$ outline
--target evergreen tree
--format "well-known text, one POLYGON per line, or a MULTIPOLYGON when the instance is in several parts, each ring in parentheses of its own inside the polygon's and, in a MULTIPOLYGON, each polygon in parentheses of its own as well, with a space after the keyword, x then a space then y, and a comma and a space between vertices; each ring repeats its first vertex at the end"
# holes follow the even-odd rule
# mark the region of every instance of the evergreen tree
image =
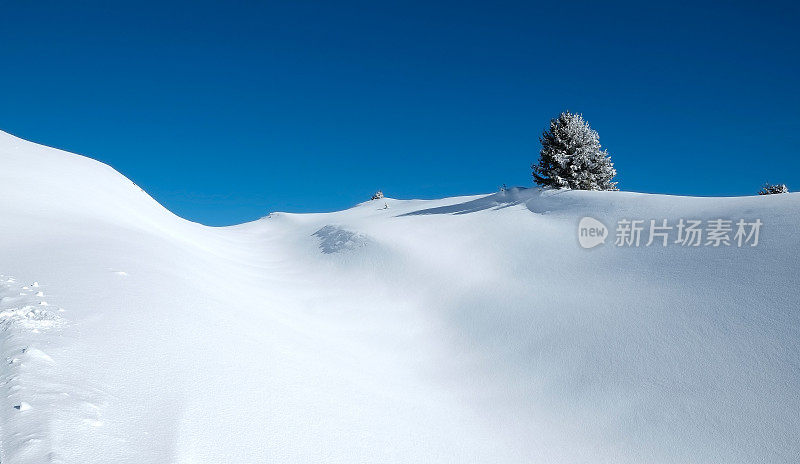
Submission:
POLYGON ((537 184, 544 187, 584 190, 617 190, 616 185, 613 181, 616 171, 606 150, 601 150, 598 133, 592 129, 580 114, 573 114, 568 111, 560 114, 559 117, 551 120, 549 129, 544 131, 540 139, 542 147, 538 164, 532 165, 534 179, 537 184))
POLYGON ((759 192, 758 191, 759 195, 767 195, 776 194, 789 193, 788 187, 784 184, 775 184, 765 183, 759 192))

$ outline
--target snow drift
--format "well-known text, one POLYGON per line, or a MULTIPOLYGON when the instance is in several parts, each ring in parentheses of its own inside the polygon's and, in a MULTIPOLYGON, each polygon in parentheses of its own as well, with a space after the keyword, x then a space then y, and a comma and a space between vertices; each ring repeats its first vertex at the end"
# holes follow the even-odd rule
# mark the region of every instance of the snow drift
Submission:
POLYGON ((0 132, 0 348, 5 359, 0 370, 0 463, 416 462, 714 463, 797 462, 800 458, 800 293, 798 289, 800 196, 795 194, 734 198, 693 198, 614 192, 542 192, 518 188, 495 194, 428 201, 384 199, 330 214, 273 214, 259 221, 216 229, 178 219, 114 169, 87 158, 36 145, 0 132), (576 224, 587 215, 611 227, 621 219, 760 219, 763 223, 758 247, 615 247, 612 241, 588 251, 578 246, 576 224))

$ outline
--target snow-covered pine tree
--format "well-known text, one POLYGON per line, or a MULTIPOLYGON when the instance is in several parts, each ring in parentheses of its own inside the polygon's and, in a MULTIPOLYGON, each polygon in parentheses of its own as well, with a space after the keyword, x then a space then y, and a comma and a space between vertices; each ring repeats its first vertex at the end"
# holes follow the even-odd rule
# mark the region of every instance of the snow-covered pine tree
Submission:
POLYGON ((567 111, 550 121, 550 128, 544 131, 540 139, 542 147, 538 164, 532 165, 534 179, 537 184, 544 187, 584 190, 617 190, 616 185, 613 181, 616 171, 606 150, 601 150, 598 133, 592 129, 580 114, 574 114, 567 111))
POLYGON ((759 192, 758 191, 759 195, 765 195, 778 194, 789 193, 788 187, 784 184, 775 184, 765 183, 759 192))

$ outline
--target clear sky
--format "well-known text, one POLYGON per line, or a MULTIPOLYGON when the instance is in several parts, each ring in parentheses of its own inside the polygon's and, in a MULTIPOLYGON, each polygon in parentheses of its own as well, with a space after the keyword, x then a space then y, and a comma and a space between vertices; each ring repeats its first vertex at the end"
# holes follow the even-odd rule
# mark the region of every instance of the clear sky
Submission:
POLYGON ((696 195, 749 195, 765 181, 785 183, 800 191, 800 10, 796 2, 550 2, 226 1, 40 1, 0 0, 0 130, 40 143, 84 154, 114 166, 179 216, 218 226, 253 220, 272 211, 304 212, 341 210, 367 199, 377 188, 396 198, 427 198, 493 192, 500 184, 532 186, 529 166, 538 158, 538 136, 551 117, 566 109, 584 114, 615 161, 621 190, 696 195))

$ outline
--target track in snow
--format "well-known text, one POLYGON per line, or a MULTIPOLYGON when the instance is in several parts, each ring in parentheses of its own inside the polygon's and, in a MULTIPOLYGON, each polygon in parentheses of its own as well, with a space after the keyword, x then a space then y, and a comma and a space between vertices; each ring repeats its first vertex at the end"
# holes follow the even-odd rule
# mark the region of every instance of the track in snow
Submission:
POLYGON ((74 414, 78 412, 79 420, 87 426, 103 426, 100 417, 100 407, 83 399, 90 397, 60 381, 59 364, 49 352, 67 321, 61 314, 64 310, 48 304, 44 290, 38 282, 28 285, 19 284, 15 278, 0 275, 0 349, 2 356, 0 367, 0 388, 2 392, 0 403, 0 463, 52 463, 65 462, 52 450, 57 449, 53 442, 59 438, 54 437, 50 425, 60 418, 50 417, 48 411, 61 410, 74 414))

